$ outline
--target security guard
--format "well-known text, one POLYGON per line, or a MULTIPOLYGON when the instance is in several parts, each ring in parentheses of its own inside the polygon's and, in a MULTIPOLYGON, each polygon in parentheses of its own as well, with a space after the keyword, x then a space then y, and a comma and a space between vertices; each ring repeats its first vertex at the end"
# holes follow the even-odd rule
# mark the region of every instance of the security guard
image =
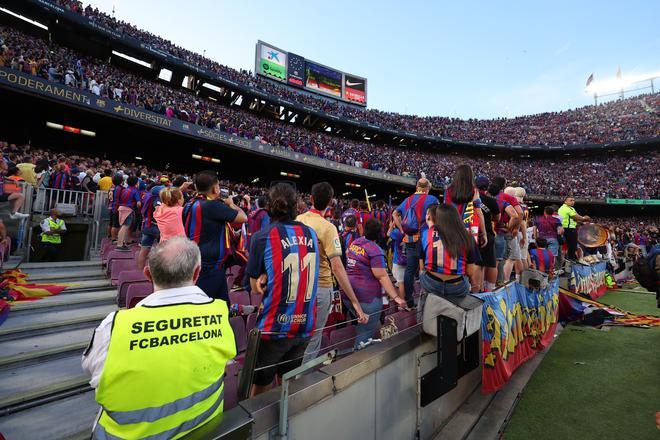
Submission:
POLYGON ((575 200, 573 196, 567 196, 564 201, 564 204, 558 209, 558 214, 562 219, 562 226, 564 229, 564 235, 568 248, 566 258, 572 260, 576 260, 576 251, 578 246, 577 229, 576 229, 578 222, 588 222, 592 219, 588 216, 580 216, 574 208, 575 200))
POLYGON ((176 439, 211 420, 223 412, 224 374, 226 363, 236 355, 236 347, 226 302, 210 298, 194 285, 200 273, 201 262, 200 251, 196 244, 184 237, 175 237, 152 249, 144 273, 154 284, 154 292, 131 309, 120 310, 107 316, 95 331, 93 338, 82 359, 83 369, 91 374, 90 385, 96 389, 96 399, 102 408, 92 434, 98 439, 135 438, 176 439))
POLYGON ((42 245, 44 249, 44 254, 40 261, 51 262, 56 260, 62 241, 62 234, 66 232, 66 226, 64 221, 59 216, 61 215, 57 209, 52 209, 50 212, 50 216, 42 221, 40 225, 41 229, 42 229, 41 238, 42 245))

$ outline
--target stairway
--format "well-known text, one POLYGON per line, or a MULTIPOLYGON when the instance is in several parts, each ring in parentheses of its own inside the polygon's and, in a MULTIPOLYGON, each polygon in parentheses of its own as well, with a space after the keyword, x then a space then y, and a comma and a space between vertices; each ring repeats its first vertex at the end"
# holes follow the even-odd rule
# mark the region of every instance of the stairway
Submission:
MULTIPOLYGON (((98 411, 93 392, 88 383, 90 377, 81 369, 81 356, 91 338, 95 328, 107 314, 117 309, 115 304, 116 290, 105 277, 100 260, 48 263, 27 263, 19 266, 29 277, 29 281, 40 283, 64 283, 72 286, 58 295, 33 302, 25 302, 12 305, 9 317, 0 328, 0 433, 7 439, 22 439, 43 438, 56 439, 89 438, 93 422, 98 411)), ((19 262, 12 259, 5 266, 6 270, 19 262)))

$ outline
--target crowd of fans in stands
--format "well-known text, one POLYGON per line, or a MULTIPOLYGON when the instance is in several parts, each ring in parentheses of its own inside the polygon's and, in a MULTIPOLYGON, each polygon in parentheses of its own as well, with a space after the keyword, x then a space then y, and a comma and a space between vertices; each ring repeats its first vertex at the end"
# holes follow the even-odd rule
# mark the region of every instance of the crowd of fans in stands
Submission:
POLYGON ((552 112, 513 118, 501 118, 489 120, 466 120, 437 116, 426 117, 388 112, 348 105, 295 91, 291 88, 256 77, 247 71, 230 68, 208 58, 178 46, 172 42, 113 17, 91 6, 83 7, 82 2, 74 0, 56 0, 57 4, 89 18, 97 23, 148 44, 157 49, 212 71, 228 79, 247 84, 273 94, 312 106, 322 111, 385 127, 460 140, 503 144, 558 145, 601 143, 635 140, 660 136, 660 129, 653 111, 660 106, 660 97, 656 94, 560 112, 552 112))
MULTIPOLYGON (((8 167, 1 177, 16 180, 27 180, 21 174, 19 164, 29 163, 35 165, 35 186, 43 188, 53 187, 55 173, 63 173, 69 183, 66 189, 75 189, 83 191, 94 192, 99 189, 99 182, 105 176, 123 175, 128 176, 133 175, 138 176, 143 187, 163 181, 175 184, 191 180, 193 175, 183 172, 176 173, 158 170, 133 162, 124 162, 96 157, 59 153, 52 150, 37 148, 26 145, 16 145, 0 140, 0 153, 8 167)), ((592 222, 606 226, 609 230, 623 246, 631 242, 641 246, 657 240, 660 224, 656 217, 595 217, 592 222)), ((224 180, 220 185, 241 198, 247 195, 254 200, 266 194, 267 187, 224 180)), ((337 204, 339 211, 349 202, 340 200, 337 204)), ((308 195, 301 194, 306 205, 310 204, 308 195)))
POLYGON ((468 163, 478 174, 506 176, 512 182, 520 181, 530 194, 557 195, 561 196, 570 193, 583 197, 602 198, 606 197, 647 199, 660 197, 660 184, 656 175, 648 170, 657 169, 660 161, 657 153, 633 156, 600 158, 596 160, 571 158, 545 159, 486 159, 460 155, 452 155, 363 143, 297 127, 281 121, 257 116, 200 98, 186 89, 175 89, 137 76, 90 58, 84 57, 70 50, 11 29, 0 27, 0 64, 73 87, 88 90, 101 97, 135 105, 164 115, 257 141, 279 146, 286 149, 360 167, 411 177, 426 176, 439 185, 446 184, 453 169, 460 163, 468 163))

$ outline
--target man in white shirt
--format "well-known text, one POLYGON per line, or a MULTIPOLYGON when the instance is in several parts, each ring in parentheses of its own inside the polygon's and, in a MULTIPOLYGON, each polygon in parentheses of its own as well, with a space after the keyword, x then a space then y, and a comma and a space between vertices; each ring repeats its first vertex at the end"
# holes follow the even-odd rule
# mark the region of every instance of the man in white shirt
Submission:
POLYGON ((227 362, 236 355, 236 346, 225 301, 211 299, 195 285, 201 269, 201 258, 198 245, 184 237, 174 237, 152 249, 149 256, 149 264, 144 270, 146 276, 153 282, 155 291, 132 308, 110 313, 99 325, 82 359, 83 369, 91 375, 90 385, 96 389, 96 400, 102 407, 94 429, 94 438, 109 438, 178 437, 205 423, 222 413, 224 368, 227 362))

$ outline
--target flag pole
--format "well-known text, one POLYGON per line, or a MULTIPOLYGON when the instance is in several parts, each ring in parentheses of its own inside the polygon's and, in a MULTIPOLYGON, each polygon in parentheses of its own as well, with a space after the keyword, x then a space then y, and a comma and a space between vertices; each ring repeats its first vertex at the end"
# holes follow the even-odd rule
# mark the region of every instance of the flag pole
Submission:
POLYGON ((368 193, 366 188, 364 189, 365 193, 365 196, 369 212, 370 210, 371 212, 371 207, 368 193))

